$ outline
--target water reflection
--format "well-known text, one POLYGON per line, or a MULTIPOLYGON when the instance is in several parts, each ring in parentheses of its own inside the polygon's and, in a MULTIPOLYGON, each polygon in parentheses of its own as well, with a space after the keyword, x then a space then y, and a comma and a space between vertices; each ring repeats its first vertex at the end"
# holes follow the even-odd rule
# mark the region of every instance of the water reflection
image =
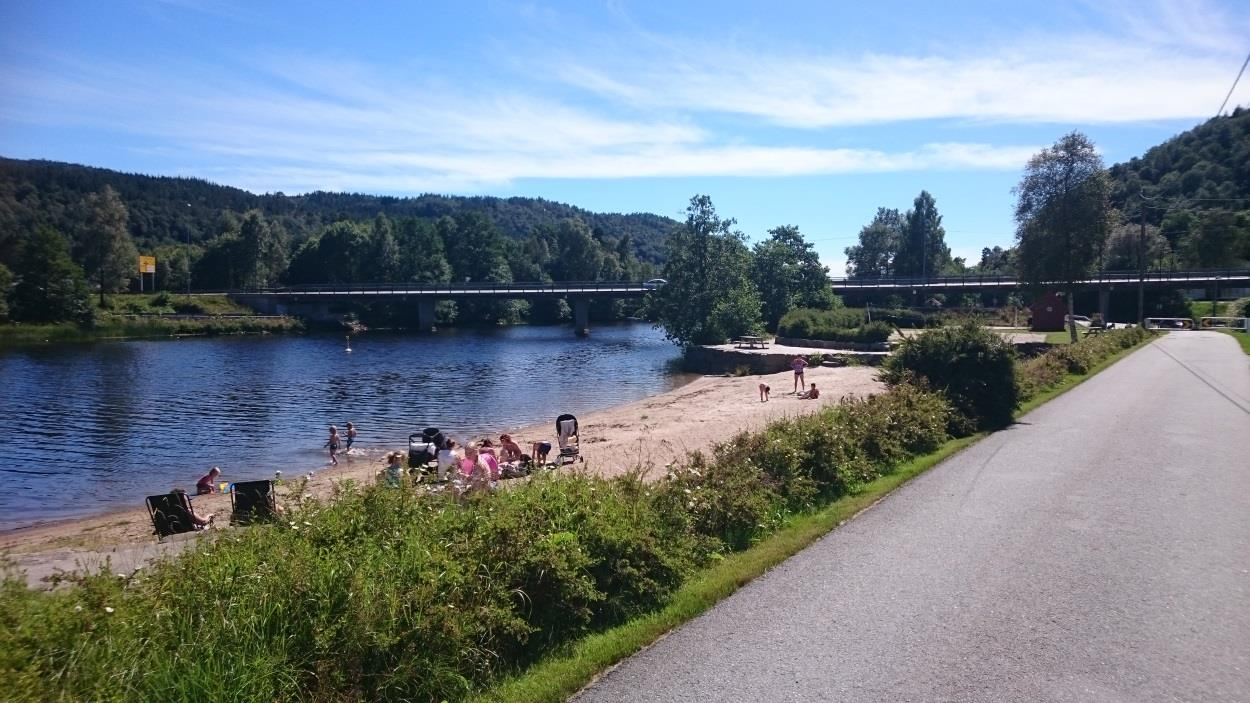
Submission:
POLYGON ((210 465, 221 465, 231 480, 268 476, 276 469, 305 470, 321 465, 326 425, 355 421, 361 433, 357 446, 379 449, 403 446, 409 432, 434 424, 461 438, 551 420, 558 412, 587 412, 666 390, 687 379, 674 371, 678 350, 648 325, 598 326, 589 339, 575 339, 566 327, 522 327, 475 331, 451 331, 424 337, 372 334, 353 339, 351 355, 344 352, 342 336, 266 337, 142 341, 0 350, 0 412, 11 424, 0 466, 0 526, 8 527, 54 517, 95 512, 120 504, 135 505, 147 494, 189 485, 210 465))

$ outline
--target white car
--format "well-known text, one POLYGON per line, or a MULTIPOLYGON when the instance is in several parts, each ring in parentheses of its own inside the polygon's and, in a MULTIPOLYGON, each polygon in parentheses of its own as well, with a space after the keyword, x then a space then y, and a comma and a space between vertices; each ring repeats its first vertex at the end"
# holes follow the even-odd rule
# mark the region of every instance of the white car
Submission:
POLYGON ((645 289, 656 290, 667 284, 665 279, 658 278, 646 281, 642 284, 645 289))
MULTIPOLYGON (((1093 321, 1089 317, 1081 315, 1074 315, 1070 318, 1074 320, 1076 325, 1080 327, 1089 327, 1093 321)), ((1065 316, 1065 325, 1069 320, 1069 316, 1065 316)))

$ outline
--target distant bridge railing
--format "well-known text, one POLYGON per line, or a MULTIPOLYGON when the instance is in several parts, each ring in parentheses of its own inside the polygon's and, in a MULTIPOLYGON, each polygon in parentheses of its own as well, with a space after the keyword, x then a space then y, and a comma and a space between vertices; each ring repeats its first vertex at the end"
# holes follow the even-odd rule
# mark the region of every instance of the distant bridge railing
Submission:
POLYGON ((477 282, 422 284, 381 283, 294 285, 233 291, 232 295, 303 299, 403 297, 432 298, 545 298, 574 296, 581 297, 640 297, 654 290, 655 286, 637 282, 555 282, 545 283, 515 282, 511 283, 477 282))
MULTIPOLYGON (((957 276, 854 278, 831 278, 835 292, 929 290, 1004 290, 1018 288, 1026 285, 1015 276, 993 275, 957 276)), ((1136 284, 1139 280, 1152 287, 1184 287, 1187 283, 1199 288, 1216 284, 1223 286, 1250 285, 1250 269, 1219 269, 1215 270, 1164 270, 1148 271, 1143 274, 1133 271, 1106 271, 1096 273, 1077 282, 1077 286, 1084 287, 1136 284)))

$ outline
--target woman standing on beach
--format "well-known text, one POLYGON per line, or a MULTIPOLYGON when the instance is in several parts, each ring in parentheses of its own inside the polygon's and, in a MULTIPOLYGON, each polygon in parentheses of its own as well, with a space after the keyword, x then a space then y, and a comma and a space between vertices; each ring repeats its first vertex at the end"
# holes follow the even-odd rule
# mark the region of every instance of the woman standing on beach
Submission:
POLYGON ((325 445, 329 450, 329 456, 332 464, 337 465, 338 463, 336 455, 338 450, 340 437, 336 425, 329 425, 329 437, 325 445))
POLYGON ((794 395, 799 394, 800 390, 806 387, 804 370, 808 366, 808 362, 800 355, 796 355, 791 362, 794 375, 794 395))

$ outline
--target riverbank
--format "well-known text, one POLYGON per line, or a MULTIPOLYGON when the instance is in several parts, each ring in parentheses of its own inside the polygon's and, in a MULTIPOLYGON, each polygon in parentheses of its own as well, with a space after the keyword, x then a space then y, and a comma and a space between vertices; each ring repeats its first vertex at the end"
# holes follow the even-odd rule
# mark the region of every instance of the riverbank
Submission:
MULTIPOLYGON (((604 476, 618 475, 639 466, 650 467, 650 479, 664 475, 664 466, 694 450, 704 450, 743 431, 759 429, 777 418, 811 413, 846 396, 864 396, 881 390, 874 369, 863 367, 809 369, 806 378, 824 391, 819 401, 802 400, 786 393, 794 387, 790 372, 737 378, 704 377, 679 388, 638 401, 579 416, 583 461, 576 468, 604 476), (774 389, 770 402, 759 402, 758 384, 767 383, 774 389)), ((159 546, 151 533, 151 522, 139 497, 134 508, 91 517, 29 527, 0 533, 0 552, 7 552, 17 567, 25 570, 32 585, 57 570, 98 569, 108 561, 112 569, 126 572, 152 558, 194 543, 194 538, 176 538, 159 546)), ((342 481, 372 482, 385 451, 402 447, 377 447, 351 455, 332 470, 312 464, 304 469, 317 471, 304 490, 314 497, 330 497, 342 481)), ((495 435, 508 430, 524 446, 542 440, 554 442, 554 425, 547 423, 522 427, 500 427, 495 435)), ((212 495, 196 498, 197 512, 217 514, 226 523, 230 509, 229 495, 212 495)), ((288 481, 279 493, 289 501, 292 482, 288 481)), ((188 476, 184 484, 190 488, 197 476, 188 476)), ((470 441, 478 437, 454 437, 458 441, 470 441)), ((154 493, 166 488, 154 487, 154 493)))

